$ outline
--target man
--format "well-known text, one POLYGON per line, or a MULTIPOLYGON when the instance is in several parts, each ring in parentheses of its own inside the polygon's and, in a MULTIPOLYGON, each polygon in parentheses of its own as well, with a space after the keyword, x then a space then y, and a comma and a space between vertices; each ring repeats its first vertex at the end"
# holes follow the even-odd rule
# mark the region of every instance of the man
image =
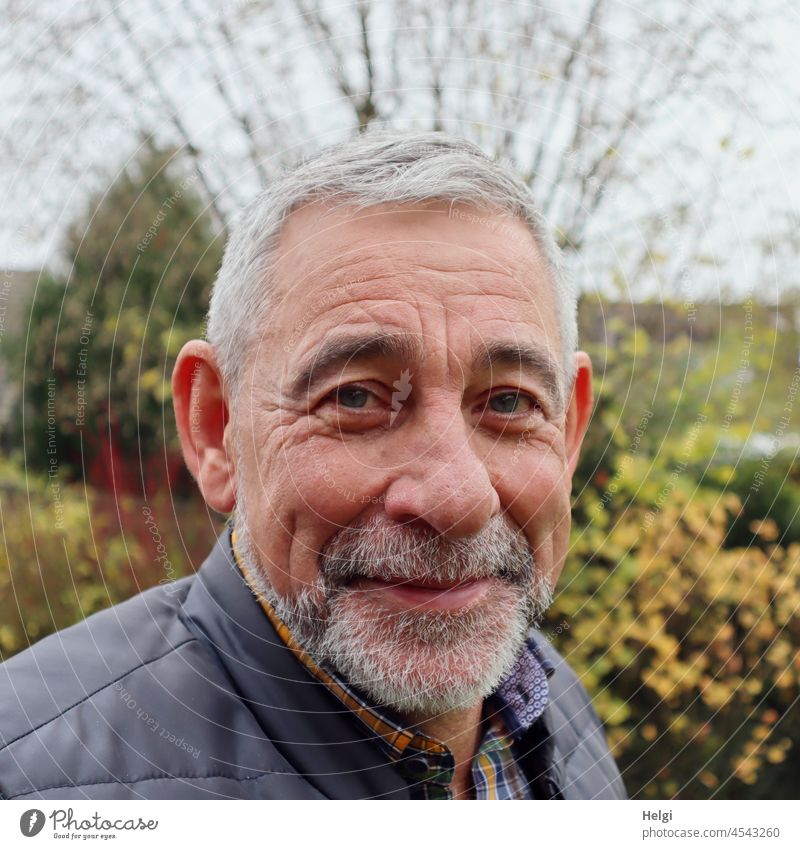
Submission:
POLYGON ((378 133, 332 148, 281 177, 247 208, 226 249, 210 306, 207 341, 190 341, 180 353, 173 375, 174 408, 185 459, 208 505, 233 519, 197 575, 148 592, 41 642, 3 666, 0 791, 5 798, 624 798, 624 788, 585 690, 535 626, 550 602, 568 549, 571 480, 592 406, 590 361, 576 346, 575 294, 524 184, 469 143, 440 134, 378 133))

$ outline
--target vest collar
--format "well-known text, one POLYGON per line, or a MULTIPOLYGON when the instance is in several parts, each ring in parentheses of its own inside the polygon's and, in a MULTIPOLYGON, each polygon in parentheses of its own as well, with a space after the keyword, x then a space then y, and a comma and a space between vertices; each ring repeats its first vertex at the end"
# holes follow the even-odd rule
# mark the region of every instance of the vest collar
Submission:
POLYGON ((409 799, 406 783, 349 710, 299 663, 277 634, 235 564, 230 542, 230 531, 226 529, 199 571, 183 604, 182 612, 185 623, 209 645, 228 674, 233 690, 256 718, 265 735, 290 765, 324 796, 337 799, 376 798, 409 799))
MULTIPOLYGON (((181 609, 184 622, 213 650, 230 678, 233 691, 252 712, 266 736, 291 766, 325 797, 340 799, 376 798, 409 799, 408 785, 355 716, 314 676, 296 658, 280 638, 235 563, 230 538, 230 529, 226 529, 201 567, 181 609)), ((517 743, 520 763, 537 799, 561 798, 562 781, 555 759, 555 749, 548 710, 544 711, 517 743)))

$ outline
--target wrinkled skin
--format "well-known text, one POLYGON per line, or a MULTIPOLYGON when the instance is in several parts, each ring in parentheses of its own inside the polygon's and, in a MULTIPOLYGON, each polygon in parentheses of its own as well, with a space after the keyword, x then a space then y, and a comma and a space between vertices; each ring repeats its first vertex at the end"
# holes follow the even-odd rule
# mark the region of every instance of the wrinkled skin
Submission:
MULTIPOLYGON (((317 578, 321 551, 337 532, 380 512, 385 520, 429 528, 451 540, 472 537, 499 516, 527 539, 537 568, 554 587, 564 563, 569 538, 571 481, 591 411, 591 365, 585 352, 575 354, 575 381, 554 393, 546 370, 505 360, 480 364, 487 346, 502 343, 532 347, 556 369, 563 360, 554 291, 532 235, 522 222, 471 207, 434 202, 378 206, 363 210, 319 204, 304 205, 288 217, 281 235, 270 325, 250 354, 235 404, 220 376, 213 349, 206 342, 192 341, 181 350, 173 378, 176 416, 186 459, 209 506, 224 513, 234 508, 237 490, 246 500, 251 543, 275 593, 292 597, 317 578), (324 344, 345 334, 365 339, 377 332, 410 334, 419 349, 339 362, 316 382, 292 391, 301 365, 324 344)), ((371 586, 382 608, 412 603, 371 586)))

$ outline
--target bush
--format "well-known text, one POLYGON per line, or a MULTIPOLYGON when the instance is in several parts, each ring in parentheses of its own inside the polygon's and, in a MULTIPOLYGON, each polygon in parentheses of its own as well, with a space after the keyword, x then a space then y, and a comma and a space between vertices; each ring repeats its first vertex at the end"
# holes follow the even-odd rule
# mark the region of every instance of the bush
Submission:
POLYGON ((750 455, 749 441, 756 434, 772 445, 771 435, 786 430, 787 401, 796 382, 797 333, 789 319, 755 303, 699 306, 690 321, 678 305, 584 304, 581 313, 584 344, 595 363, 596 408, 575 481, 576 496, 571 552, 546 626, 587 686, 604 721, 630 793, 641 798, 787 798, 800 783, 800 722, 796 708, 800 695, 800 629, 796 615, 800 577, 796 451, 780 451, 766 464, 750 455), (590 316, 606 315, 601 334, 590 316))
POLYGON ((170 151, 150 150, 118 178, 108 191, 91 201, 89 214, 70 228, 65 249, 70 269, 69 278, 51 277, 40 281, 29 308, 30 335, 11 349, 9 371, 21 384, 22 412, 10 437, 14 443, 25 446, 26 466, 47 473, 55 456, 63 476, 109 490, 152 494, 165 486, 186 494, 194 488, 183 463, 172 418, 170 378, 176 355, 185 341, 201 335, 212 283, 221 257, 221 247, 192 188, 194 176, 174 172, 170 151))
POLYGON ((4 544, 0 549, 0 660, 7 658, 54 631, 79 622, 87 616, 151 587, 192 573, 201 564, 222 524, 217 517, 203 522, 196 502, 172 504, 167 495, 146 504, 126 496, 115 501, 81 486, 25 475, 7 462, 0 463, 0 515, 4 544), (191 544, 180 532, 192 524, 191 544))
MULTIPOLYGON (((608 729, 609 738, 631 795, 646 798, 789 798, 800 783, 800 726, 796 708, 800 684, 800 623, 796 614, 800 580, 800 543, 784 548, 775 544, 778 528, 768 520, 751 528, 761 545, 737 548, 725 547, 730 519, 742 510, 737 495, 697 489, 693 481, 680 480, 657 509, 651 494, 612 512, 597 492, 585 491, 582 506, 590 521, 574 528, 572 549, 547 626, 558 636, 557 645, 586 684, 608 729)), ((635 480, 641 469, 630 471, 635 480)))

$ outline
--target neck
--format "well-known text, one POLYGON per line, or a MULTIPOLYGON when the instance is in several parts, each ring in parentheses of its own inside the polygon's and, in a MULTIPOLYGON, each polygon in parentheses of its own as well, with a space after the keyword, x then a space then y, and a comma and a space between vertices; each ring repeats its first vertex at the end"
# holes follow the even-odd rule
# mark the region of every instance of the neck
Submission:
POLYGON ((435 715, 431 717, 416 715, 406 717, 414 726, 426 734, 437 739, 446 744, 455 759, 455 769, 452 784, 453 798, 460 799, 473 798, 473 791, 471 773, 471 766, 479 744, 481 731, 482 701, 473 706, 435 715))

